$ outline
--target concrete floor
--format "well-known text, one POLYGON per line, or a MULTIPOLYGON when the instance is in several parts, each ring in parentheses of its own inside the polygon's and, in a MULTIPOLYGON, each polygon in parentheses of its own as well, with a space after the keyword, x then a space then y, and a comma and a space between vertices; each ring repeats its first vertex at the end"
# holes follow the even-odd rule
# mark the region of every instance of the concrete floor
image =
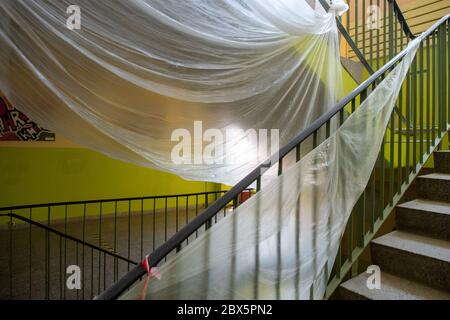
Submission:
MULTIPOLYGON (((47 232, 37 227, 18 225, 11 230, 0 230, 0 295, 0 299, 83 299, 90 299, 111 285, 127 272, 133 265, 75 242, 47 232), (68 290, 65 285, 67 277, 65 270, 68 265, 78 265, 82 270, 82 290, 68 290)), ((144 212, 143 216, 139 214, 119 214, 116 220, 113 216, 104 216, 101 220, 97 218, 86 218, 83 237, 83 222, 79 220, 69 221, 66 226, 62 223, 54 223, 51 227, 84 241, 139 263, 145 255, 150 253, 174 234, 177 229, 177 218, 175 209, 169 209, 166 217, 164 212, 144 212)), ((189 222, 196 216, 197 210, 189 209, 187 213, 182 209, 178 214, 178 230, 186 224, 186 217, 189 222)), ((218 215, 218 221, 224 216, 223 212, 218 215)), ((195 239, 196 233, 189 240, 195 239)), ((199 208, 199 213, 204 208, 199 208)))

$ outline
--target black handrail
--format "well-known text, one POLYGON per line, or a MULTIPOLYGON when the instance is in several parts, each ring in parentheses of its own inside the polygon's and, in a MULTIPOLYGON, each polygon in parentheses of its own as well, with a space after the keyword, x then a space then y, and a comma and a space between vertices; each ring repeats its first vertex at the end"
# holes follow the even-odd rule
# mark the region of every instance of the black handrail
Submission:
POLYGON ((404 32, 411 40, 415 39, 417 37, 412 32, 404 16, 402 11, 399 6, 396 0, 387 0, 393 3, 393 6, 394 12, 397 16, 397 17, 401 24, 404 32))
MULTIPOLYGON (((371 75, 373 75, 375 71, 372 67, 350 35, 344 26, 338 18, 336 18, 337 27, 339 31, 357 57, 360 62, 368 72, 371 75)), ((409 31, 409 27, 404 19, 402 12, 395 0, 387 0, 389 1, 393 1, 394 5, 393 8, 396 13, 398 17, 402 17, 403 21, 399 18, 402 23, 403 28, 407 28, 409 31)), ((326 1, 326 0, 318 0, 328 13, 330 7, 326 1)), ((394 107, 395 112, 400 115, 400 113, 397 106, 394 107)), ((405 117, 401 117, 402 121, 406 121, 405 117)), ((413 34, 413 38, 407 34, 409 38, 413 39, 415 37, 413 34)))
MULTIPOLYGON (((364 55, 359 49, 357 45, 353 40, 339 19, 336 18, 336 21, 338 29, 352 50, 356 55, 358 59, 363 65, 370 74, 374 74, 374 71, 370 64, 367 60, 364 55)), ((411 40, 417 37, 411 32, 411 31, 409 26, 396 0, 387 0, 393 3, 393 10, 401 24, 404 32, 411 40)), ((326 1, 326 0, 318 0, 328 13, 330 7, 326 1)))
MULTIPOLYGON (((147 257, 149 266, 155 266, 165 257, 171 252, 178 248, 184 241, 212 218, 229 203, 237 198, 242 191, 256 181, 260 184, 262 173, 283 159, 293 150, 329 121, 337 114, 343 110, 345 106, 360 94, 365 91, 383 75, 396 65, 408 52, 408 48, 406 48, 380 69, 377 71, 340 102, 332 109, 320 117, 288 144, 281 148, 279 152, 268 159, 256 168, 223 196, 217 200, 190 223, 183 228, 165 243, 147 257)), ((141 264, 134 268, 117 282, 96 298, 100 300, 107 300, 116 299, 141 277, 145 275, 145 270, 141 264)), ((450 18, 450 15, 446 15, 419 37, 425 39, 450 18)))
POLYGON ((65 239, 67 239, 88 247, 92 249, 96 250, 113 257, 131 264, 137 265, 137 262, 126 258, 102 248, 81 240, 45 225, 32 220, 13 213, 9 213, 5 214, 0 214, 0 217, 5 217, 17 219, 45 230, 57 235, 65 239))
MULTIPOLYGON (((351 37, 339 19, 335 18, 336 21, 338 29, 350 47, 356 55, 361 64, 366 68, 370 75, 374 73, 374 71, 370 64, 365 57, 351 37)), ((328 12, 330 7, 326 1, 327 0, 319 0, 324 9, 328 12)))
MULTIPOLYGON (((42 204, 26 205, 6 207, 0 208, 0 212, 5 211, 9 211, 27 209, 31 209, 47 207, 69 206, 73 205, 96 204, 100 203, 117 202, 121 202, 142 200, 165 199, 181 197, 192 197, 201 195, 205 195, 218 194, 226 192, 224 189, 220 191, 215 191, 192 193, 169 195, 151 196, 139 197, 121 198, 111 199, 89 200, 85 201, 63 202, 59 202, 42 204)), ((250 191, 253 189, 248 189, 245 191, 250 191)))

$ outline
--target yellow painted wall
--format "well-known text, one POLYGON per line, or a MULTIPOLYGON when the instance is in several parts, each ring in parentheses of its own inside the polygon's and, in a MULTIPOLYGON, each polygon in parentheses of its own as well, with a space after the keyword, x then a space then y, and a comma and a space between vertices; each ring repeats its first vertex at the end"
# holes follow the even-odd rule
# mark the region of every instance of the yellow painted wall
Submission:
POLYGON ((16 143, 4 142, 0 144, 0 184, 1 188, 0 201, 0 207, 44 203, 131 197, 200 192, 220 189, 217 184, 186 181, 174 175, 118 161, 98 153, 69 144, 64 147, 56 147, 62 144, 61 137, 57 135, 56 139, 60 141, 54 144, 50 142, 45 143, 25 142, 16 143))

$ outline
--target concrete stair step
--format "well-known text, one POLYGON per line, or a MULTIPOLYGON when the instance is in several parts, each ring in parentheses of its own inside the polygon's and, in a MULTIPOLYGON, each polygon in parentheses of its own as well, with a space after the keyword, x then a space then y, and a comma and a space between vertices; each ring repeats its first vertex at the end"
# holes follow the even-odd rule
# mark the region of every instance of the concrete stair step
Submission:
POLYGON ((440 172, 450 174, 450 151, 435 151, 434 154, 435 168, 440 172))
POLYGON ((417 178, 419 190, 420 197, 425 199, 432 200, 450 202, 450 174, 442 173, 434 173, 422 176, 417 178))
POLYGON ((371 250, 373 263, 380 267, 383 272, 387 272, 402 277, 425 284, 425 285, 445 290, 450 292, 450 242, 401 231, 395 231, 371 241, 371 250))
POLYGON ((450 203, 448 202, 437 201, 422 199, 418 199, 398 205, 396 209, 396 224, 398 229, 401 230, 416 233, 450 241, 450 203))
POLYGON ((370 276, 368 273, 363 273, 356 277, 349 280, 341 285, 339 289, 338 296, 340 299, 351 300, 450 300, 450 293, 424 285, 420 283, 406 279, 385 272, 381 272, 381 288, 372 290, 368 288, 367 281, 370 276))

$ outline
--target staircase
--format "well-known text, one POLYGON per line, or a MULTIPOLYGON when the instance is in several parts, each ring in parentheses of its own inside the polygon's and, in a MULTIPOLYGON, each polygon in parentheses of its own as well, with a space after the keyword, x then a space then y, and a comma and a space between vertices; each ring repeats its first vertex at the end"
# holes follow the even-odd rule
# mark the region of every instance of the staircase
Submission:
POLYGON ((416 179, 417 183, 418 198, 414 200, 396 206, 396 224, 397 230, 371 241, 370 247, 373 263, 381 268, 381 288, 370 290, 367 285, 367 281, 371 274, 364 273, 342 284, 339 291, 339 299, 399 300, 431 299, 433 300, 450 299, 450 151, 436 151, 434 155, 435 163, 435 173, 420 176, 416 179))
MULTIPOLYGON (((379 150, 378 163, 373 169, 370 180, 360 198, 354 206, 337 254, 334 267, 330 271, 328 284, 324 298, 331 298, 339 287, 343 298, 374 299, 450 299, 450 239, 448 226, 450 222, 450 181, 449 162, 450 156, 448 152, 436 152, 436 172, 416 178, 432 151, 443 141, 450 123, 450 115, 448 95, 448 46, 450 14, 441 19, 419 37, 421 44, 402 85, 402 92, 396 99, 396 110, 391 114, 389 127, 384 133, 384 142, 379 150), (359 262, 366 247, 371 247, 373 260, 382 270, 381 290, 368 290, 366 284, 369 275, 364 274, 341 285, 354 265, 359 262), (395 208, 399 213, 397 219, 398 230, 378 239, 374 238, 395 208), (413 201, 401 204, 407 190, 413 181, 419 185, 419 196, 413 201)), ((277 170, 281 176, 286 169, 288 155, 294 157, 296 163, 302 160, 302 149, 306 140, 315 148, 331 136, 331 122, 338 119, 341 126, 348 116, 360 108, 366 99, 400 62, 405 58, 407 50, 399 51, 405 47, 412 36, 402 34, 399 48, 395 43, 396 36, 389 36, 390 45, 385 55, 386 63, 375 72, 364 56, 364 47, 362 53, 339 19, 336 24, 349 45, 372 75, 328 112, 317 119, 304 131, 280 149, 277 154, 259 165, 243 179, 177 232, 163 244, 146 257, 146 263, 137 265, 119 280, 95 298, 99 300, 118 299, 144 277, 147 272, 145 265, 156 267, 161 266, 168 256, 173 256, 188 245, 189 238, 201 230, 208 230, 213 220, 226 209, 239 207, 239 194, 250 186, 256 186, 255 195, 264 189, 262 175, 270 169, 277 170)), ((249 279, 249 296, 259 300, 259 271, 260 267, 259 232, 256 232, 255 254, 248 258, 248 265, 255 266, 254 279, 249 279)), ((391 35, 397 30, 406 30, 406 24, 395 5, 395 1, 388 1, 390 20, 388 31, 391 35)), ((275 257, 278 267, 272 271, 281 280, 282 253, 280 249, 275 257)), ((231 279, 237 274, 237 259, 229 259, 231 279)), ((273 299, 284 299, 280 281, 274 281, 277 289, 273 299)), ((134 289, 126 298, 139 298, 141 293, 134 289)), ((232 224, 230 235, 237 235, 237 224, 232 224)), ((301 239, 298 227, 290 239, 301 239)), ((274 242, 277 248, 281 248, 282 237, 277 237, 274 242)), ((209 271, 199 275, 204 281, 208 283, 209 271)), ((231 281, 229 291, 234 292, 235 281, 231 281)), ((295 290, 290 290, 297 299, 301 295, 295 290)), ((181 286, 168 291, 180 293, 181 286)), ((310 299, 315 293, 310 287, 310 299)), ((313 215, 317 207, 312 205, 313 215)), ((204 251, 207 260, 209 250, 204 251)), ((198 296, 208 292, 204 289, 198 296)))

